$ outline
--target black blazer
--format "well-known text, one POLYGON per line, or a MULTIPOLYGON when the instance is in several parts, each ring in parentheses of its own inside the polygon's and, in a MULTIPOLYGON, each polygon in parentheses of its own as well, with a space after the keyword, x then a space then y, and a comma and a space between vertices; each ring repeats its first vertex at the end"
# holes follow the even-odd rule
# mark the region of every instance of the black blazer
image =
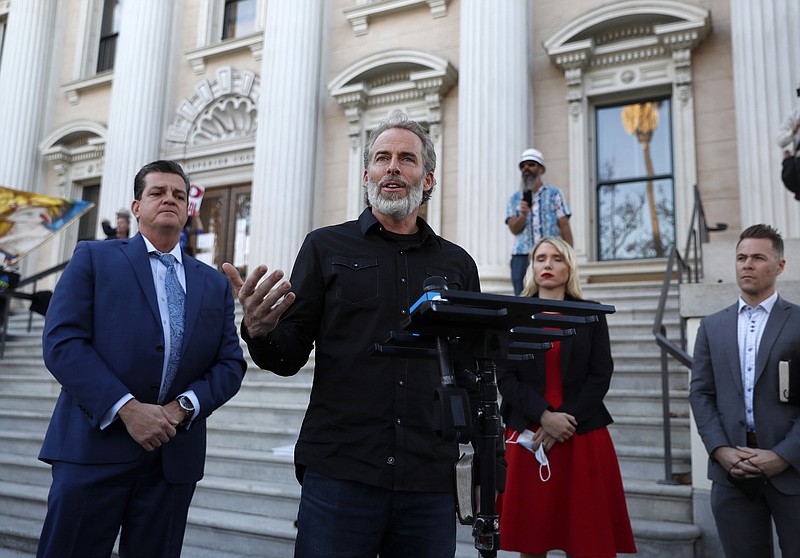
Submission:
MULTIPOLYGON (((563 383, 563 404, 555 410, 544 398, 545 382, 545 353, 537 354, 534 360, 509 363, 498 365, 497 373, 498 389, 502 396, 501 413, 506 425, 520 432, 532 423, 539 424, 542 413, 546 410, 565 412, 575 416, 577 423, 577 432, 582 434, 614 422, 602 401, 609 387, 613 369, 608 328, 605 316, 601 314, 597 322, 577 327, 576 335, 563 338, 561 342, 561 368, 563 383)), ((567 296, 567 300, 575 300, 567 296)))

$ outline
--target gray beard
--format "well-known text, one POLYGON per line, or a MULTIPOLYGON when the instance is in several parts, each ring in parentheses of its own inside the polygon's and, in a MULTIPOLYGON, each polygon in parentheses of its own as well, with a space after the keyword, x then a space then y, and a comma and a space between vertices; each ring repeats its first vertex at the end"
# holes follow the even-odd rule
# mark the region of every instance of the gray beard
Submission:
POLYGON ((386 196, 382 195, 380 183, 376 183, 369 177, 366 190, 366 196, 370 206, 379 212, 395 220, 399 221, 411 215, 422 203, 424 191, 423 186, 424 177, 416 183, 412 185, 403 179, 396 177, 391 177, 391 180, 402 182, 406 189, 406 196, 399 196, 400 192, 396 193, 388 193, 386 196))
POLYGON ((522 176, 521 183, 521 191, 530 190, 534 190, 539 176, 529 175, 522 176))

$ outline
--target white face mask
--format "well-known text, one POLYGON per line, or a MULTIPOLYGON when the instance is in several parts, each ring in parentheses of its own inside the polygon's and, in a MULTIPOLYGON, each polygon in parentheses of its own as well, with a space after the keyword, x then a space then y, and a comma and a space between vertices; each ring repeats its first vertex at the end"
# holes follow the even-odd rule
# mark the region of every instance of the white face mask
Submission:
POLYGON ((534 433, 527 428, 521 433, 516 433, 506 440, 506 444, 519 444, 531 452, 539 463, 539 475, 542 482, 547 482, 551 476, 551 471, 549 461, 544 448, 544 444, 539 444, 538 448, 534 450, 534 443, 533 441, 534 433), (545 477, 546 470, 546 479, 545 477))

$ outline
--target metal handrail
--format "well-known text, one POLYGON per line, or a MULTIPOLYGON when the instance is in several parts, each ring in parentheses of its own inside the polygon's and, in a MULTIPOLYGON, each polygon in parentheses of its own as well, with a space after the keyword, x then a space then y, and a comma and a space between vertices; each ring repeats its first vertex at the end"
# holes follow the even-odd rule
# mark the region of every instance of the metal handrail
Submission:
POLYGON ((692 368, 692 357, 687 353, 686 325, 683 319, 679 320, 680 344, 676 344, 667 337, 667 330, 663 323, 666 303, 674 278, 679 286, 682 282, 699 283, 703 276, 703 263, 702 244, 709 241, 709 233, 727 230, 727 224, 718 223, 713 227, 708 227, 698 187, 694 185, 694 201, 689 230, 683 258, 674 245, 671 251, 664 277, 660 296, 653 327, 654 338, 661 352, 662 420, 664 440, 664 479, 658 482, 666 484, 677 484, 672 475, 672 453, 670 415, 668 356, 671 356, 688 369, 692 368))
MULTIPOLYGON (((0 309, 2 309, 2 328, 0 328, 0 361, 4 358, 10 312, 10 298, 18 298, 28 300, 33 300, 37 289, 38 281, 51 275, 60 272, 65 268, 69 261, 68 260, 59 264, 22 280, 12 289, 8 289, 0 292, 0 309), (32 284, 32 293, 20 291, 22 288, 32 284)), ((33 309, 30 309, 28 318, 27 331, 30 332, 32 328, 33 309)))

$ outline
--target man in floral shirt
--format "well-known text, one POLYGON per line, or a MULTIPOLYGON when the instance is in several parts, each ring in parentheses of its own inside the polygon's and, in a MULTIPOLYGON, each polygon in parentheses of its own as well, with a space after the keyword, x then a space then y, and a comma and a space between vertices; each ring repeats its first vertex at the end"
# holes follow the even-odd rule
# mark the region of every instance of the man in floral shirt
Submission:
POLYGON ((542 153, 537 149, 529 148, 522 153, 519 165, 521 173, 521 188, 509 198, 506 215, 506 223, 515 237, 515 242, 511 260, 511 273, 515 296, 519 295, 522 290, 530 252, 539 239, 549 236, 560 236, 572 246, 573 240, 569 220, 572 213, 560 189, 543 182, 542 175, 546 172, 542 153))

